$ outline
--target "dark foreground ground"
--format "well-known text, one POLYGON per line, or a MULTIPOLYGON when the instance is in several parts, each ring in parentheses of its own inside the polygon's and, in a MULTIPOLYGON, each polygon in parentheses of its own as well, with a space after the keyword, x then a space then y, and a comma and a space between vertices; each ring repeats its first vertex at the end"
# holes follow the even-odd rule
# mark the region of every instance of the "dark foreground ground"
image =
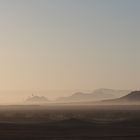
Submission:
POLYGON ((87 107, 59 107, 55 108, 55 107, 50 108, 44 107, 32 107, 28 106, 24 107, 20 106, 16 106, 12 107, 0 107, 0 140, 140 140, 140 106, 112 106, 114 107, 107 106, 105 107, 101 106, 91 107, 93 106, 87 107))

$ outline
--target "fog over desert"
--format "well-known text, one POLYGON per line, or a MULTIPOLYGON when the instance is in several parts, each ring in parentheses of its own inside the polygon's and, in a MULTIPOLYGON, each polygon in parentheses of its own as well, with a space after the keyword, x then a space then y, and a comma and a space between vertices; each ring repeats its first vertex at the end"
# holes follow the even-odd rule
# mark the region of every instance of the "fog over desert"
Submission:
POLYGON ((140 0, 0 0, 0 140, 140 140, 140 64, 139 66, 140 54, 140 0))

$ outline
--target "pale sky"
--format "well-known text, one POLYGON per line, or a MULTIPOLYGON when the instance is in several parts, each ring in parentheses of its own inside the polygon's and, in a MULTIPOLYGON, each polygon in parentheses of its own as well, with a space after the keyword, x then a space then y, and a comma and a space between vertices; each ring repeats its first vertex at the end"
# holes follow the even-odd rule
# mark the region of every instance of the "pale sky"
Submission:
POLYGON ((92 90, 98 88, 132 89, 139 89, 140 85, 140 7, 140 0, 0 0, 0 90, 78 90, 92 90))

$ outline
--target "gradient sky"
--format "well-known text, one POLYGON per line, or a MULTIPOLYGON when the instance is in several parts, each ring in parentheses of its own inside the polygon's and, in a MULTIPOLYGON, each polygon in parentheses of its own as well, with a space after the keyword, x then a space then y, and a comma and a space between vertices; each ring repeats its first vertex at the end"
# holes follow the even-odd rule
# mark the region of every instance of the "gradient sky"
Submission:
POLYGON ((0 78, 0 90, 58 90, 62 89, 67 90, 73 90, 77 89, 84 90, 92 90, 98 88, 132 89, 139 89, 140 81, 140 4, 140 0, 0 0, 0 78))

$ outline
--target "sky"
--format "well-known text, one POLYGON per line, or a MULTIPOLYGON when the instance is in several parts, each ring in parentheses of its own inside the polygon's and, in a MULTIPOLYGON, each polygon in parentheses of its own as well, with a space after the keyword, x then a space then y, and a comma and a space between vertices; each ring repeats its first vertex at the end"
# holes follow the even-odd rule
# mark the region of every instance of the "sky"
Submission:
MULTIPOLYGON (((60 90, 91 90, 99 88, 128 89, 139 89, 140 77, 140 67, 139 63, 140 57, 140 1, 138 0, 0 0, 0 78, 0 90, 22 90, 39 91, 52 90, 56 91, 60 90)), ((51 93, 52 96, 58 96, 56 92, 54 95, 51 93)))

